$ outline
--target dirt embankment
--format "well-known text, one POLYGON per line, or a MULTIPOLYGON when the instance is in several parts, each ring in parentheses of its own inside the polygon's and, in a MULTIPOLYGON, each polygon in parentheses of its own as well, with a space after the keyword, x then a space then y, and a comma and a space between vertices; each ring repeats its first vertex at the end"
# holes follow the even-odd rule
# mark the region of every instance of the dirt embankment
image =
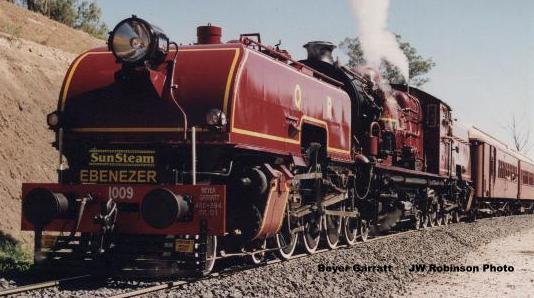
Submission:
POLYGON ((50 144, 53 140, 53 135, 46 127, 46 115, 55 109, 60 88, 67 68, 78 53, 90 48, 103 45, 103 41, 94 38, 83 32, 78 31, 6 2, 0 0, 0 165, 0 230, 28 243, 31 235, 20 232, 20 191, 22 182, 46 182, 55 181, 55 172, 58 156, 50 144))
POLYGON ((43 15, 29 11, 6 1, 0 1, 0 31, 26 40, 35 42, 42 45, 59 49, 68 52, 78 54, 88 49, 104 45, 103 41, 93 37, 87 33, 73 29, 61 23, 53 21, 43 15))

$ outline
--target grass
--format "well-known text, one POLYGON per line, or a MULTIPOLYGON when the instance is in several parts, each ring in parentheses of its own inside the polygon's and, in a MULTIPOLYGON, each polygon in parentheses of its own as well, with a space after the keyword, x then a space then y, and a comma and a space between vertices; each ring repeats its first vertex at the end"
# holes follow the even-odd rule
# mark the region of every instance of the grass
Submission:
POLYGON ((0 275, 2 274, 23 272, 28 270, 31 268, 32 264, 31 256, 23 249, 19 242, 12 237, 4 233, 0 232, 0 275))
POLYGON ((22 26, 11 23, 5 23, 0 27, 0 31, 4 32, 10 35, 10 40, 16 39, 20 38, 20 37, 22 30, 22 26))

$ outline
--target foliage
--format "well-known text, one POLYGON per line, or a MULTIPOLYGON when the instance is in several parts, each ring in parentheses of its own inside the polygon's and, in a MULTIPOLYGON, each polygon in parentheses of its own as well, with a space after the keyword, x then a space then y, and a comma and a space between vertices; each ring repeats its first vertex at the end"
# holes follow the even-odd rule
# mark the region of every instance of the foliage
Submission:
POLYGON ((29 254, 25 252, 17 241, 11 237, 0 232, 0 273, 28 271, 30 268, 32 263, 29 254))
MULTIPOLYGON (((436 65, 432 58, 425 58, 418 54, 416 49, 408 42, 403 40, 400 35, 396 34, 396 38, 400 48, 406 56, 409 62, 409 66, 410 84, 419 87, 431 80, 426 76, 435 65, 436 65)), ((345 38, 345 40, 340 43, 340 48, 344 49, 349 58, 348 67, 354 67, 367 64, 358 38, 345 38)), ((406 83, 398 68, 387 61, 383 61, 381 67, 380 71, 383 77, 393 83, 406 83)))
POLYGON ((98 38, 105 39, 108 31, 108 28, 102 20, 102 12, 100 7, 94 1, 84 0, 17 0, 19 1, 11 0, 16 2, 20 5, 26 6, 30 10, 43 14, 54 20, 76 29, 82 30, 98 38))
POLYGON ((15 40, 20 37, 22 29, 22 27, 23 26, 12 23, 5 23, 7 24, 3 24, 0 31, 4 32, 10 35, 7 39, 11 41, 15 40))

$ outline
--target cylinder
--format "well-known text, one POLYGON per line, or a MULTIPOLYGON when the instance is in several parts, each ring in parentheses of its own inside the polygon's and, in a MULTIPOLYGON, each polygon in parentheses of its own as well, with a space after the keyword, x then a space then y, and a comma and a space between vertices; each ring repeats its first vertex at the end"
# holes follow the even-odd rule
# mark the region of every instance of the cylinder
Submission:
POLYGON ((213 26, 210 24, 206 25, 208 26, 201 26, 197 27, 197 44, 221 44, 222 28, 217 26, 213 26))

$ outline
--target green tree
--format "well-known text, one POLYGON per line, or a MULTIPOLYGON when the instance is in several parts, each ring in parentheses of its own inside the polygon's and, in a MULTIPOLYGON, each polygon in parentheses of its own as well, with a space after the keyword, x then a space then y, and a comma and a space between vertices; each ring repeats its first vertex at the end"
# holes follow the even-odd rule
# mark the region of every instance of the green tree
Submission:
MULTIPOLYGON (((410 85, 420 87, 430 80, 427 75, 434 66, 436 65, 432 58, 425 58, 418 54, 416 49, 408 42, 404 41, 400 35, 396 34, 396 38, 399 46, 408 59, 409 65, 410 85)), ((358 38, 347 38, 340 43, 340 47, 349 57, 348 67, 354 67, 367 64, 358 38)), ((393 83, 406 83, 398 68, 387 61, 383 60, 380 71, 382 76, 390 82, 393 83)))
POLYGON ((64 0, 21 0, 20 4, 25 6, 30 10, 46 15, 52 19, 67 25, 76 29, 82 30, 98 38, 105 38, 108 31, 107 26, 101 21, 102 13, 101 9, 94 1, 64 0))
POLYGON ((50 18, 71 27, 75 28, 76 21, 78 17, 78 14, 76 8, 76 0, 53 0, 50 6, 50 10, 49 12, 50 18))
POLYGON ((108 31, 107 27, 101 20, 102 12, 100 7, 94 2, 83 1, 77 8, 77 18, 74 27, 78 29, 82 30, 94 36, 101 38, 105 38, 108 31))

